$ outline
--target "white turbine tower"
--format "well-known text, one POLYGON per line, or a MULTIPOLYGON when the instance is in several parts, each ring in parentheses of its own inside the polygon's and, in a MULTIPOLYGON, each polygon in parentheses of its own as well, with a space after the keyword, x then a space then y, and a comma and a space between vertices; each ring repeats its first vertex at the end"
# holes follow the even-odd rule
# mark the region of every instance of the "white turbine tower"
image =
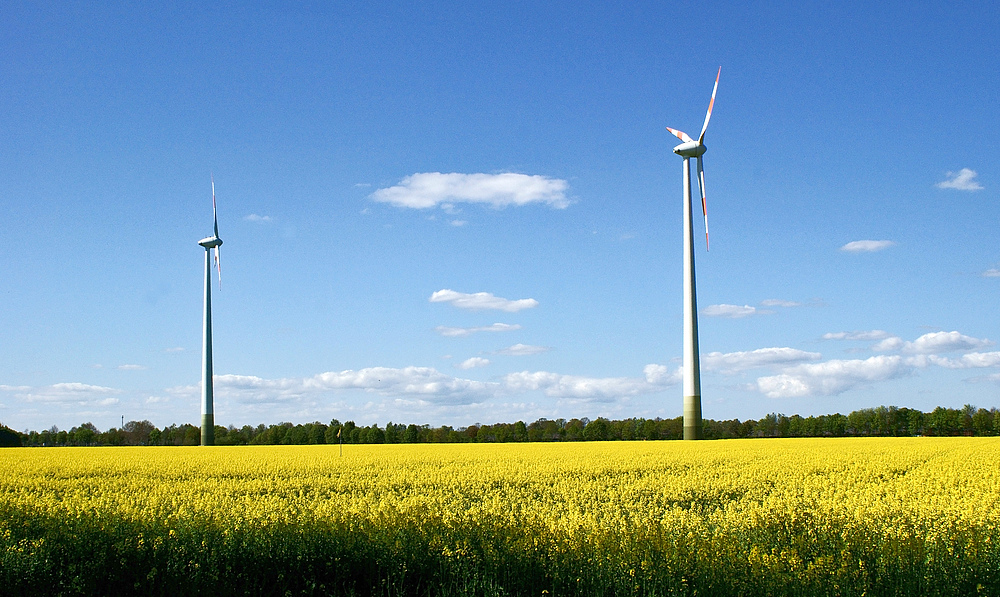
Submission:
POLYGON ((212 193, 214 228, 214 235, 201 240, 197 243, 205 248, 205 274, 203 328, 202 395, 201 445, 206 446, 214 445, 214 411, 212 339, 211 279, 211 249, 215 249, 215 264, 219 277, 220 291, 221 282, 220 246, 224 243, 219 237, 214 182, 214 177, 212 177, 212 193))
POLYGON ((683 131, 666 128, 683 142, 672 150, 683 158, 683 214, 684 246, 683 250, 684 270, 683 286, 684 298, 683 377, 684 393, 684 440, 703 439, 697 307, 694 249, 692 204, 689 158, 697 157, 697 172, 705 223, 706 247, 708 251, 708 222, 702 157, 706 150, 703 141, 712 112, 721 72, 720 66, 702 130, 698 140, 694 140, 683 131))

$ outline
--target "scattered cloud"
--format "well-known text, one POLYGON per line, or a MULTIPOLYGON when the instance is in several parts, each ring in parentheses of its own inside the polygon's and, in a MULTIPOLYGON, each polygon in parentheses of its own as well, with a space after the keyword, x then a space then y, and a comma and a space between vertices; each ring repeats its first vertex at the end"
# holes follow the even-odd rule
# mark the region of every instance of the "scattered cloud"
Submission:
POLYGON ((705 307, 702 311, 702 315, 709 317, 742 318, 757 315, 771 314, 773 311, 758 309, 748 305, 741 306, 726 304, 718 304, 705 307))
POLYGON ((883 250, 895 245, 895 241, 885 240, 861 240, 850 242, 840 247, 841 251, 853 253, 871 252, 875 252, 883 250))
POLYGON ((519 324, 513 324, 496 323, 486 326, 465 328, 444 326, 438 326, 434 329, 441 335, 447 337, 465 337, 478 332, 497 332, 514 331, 522 328, 519 324))
POLYGON ((528 345, 519 343, 495 352, 498 354, 512 356, 523 356, 543 353, 552 350, 548 347, 528 345))
POLYGON ((472 357, 456 365, 457 368, 465 370, 484 367, 489 365, 491 362, 487 359, 479 357, 472 357))
POLYGON ((839 394, 851 389, 880 381, 902 377, 910 374, 913 369, 900 355, 887 356, 874 356, 864 360, 832 360, 820 363, 801 364, 790 368, 778 375, 759 377, 756 382, 757 389, 766 396, 773 398, 787 398, 819 395, 826 396, 839 394))
POLYGON ((750 369, 772 366, 784 366, 811 361, 819 361, 822 357, 821 353, 809 352, 786 347, 774 347, 758 349, 750 351, 725 353, 713 352, 702 356, 702 366, 707 370, 716 370, 726 374, 731 374, 750 369))
POLYGON ((964 335, 956 331, 951 332, 935 332, 922 335, 911 343, 907 342, 903 348, 903 352, 918 354, 927 354, 934 353, 977 350, 994 344, 986 339, 979 339, 964 335))
MULTIPOLYGON (((386 396, 407 397, 417 397, 432 402, 456 404, 469 404, 481 402, 496 394, 500 386, 494 382, 482 382, 453 377, 440 372, 433 368, 412 366, 403 368, 373 367, 364 369, 322 373, 308 378, 290 378, 270 380, 254 376, 230 375, 215 376, 215 392, 217 396, 251 404, 278 403, 296 401, 308 397, 322 396, 341 390, 361 390, 386 396)), ((175 392, 185 393, 187 387, 175 389, 175 392)))
POLYGON ((892 352, 901 350, 905 345, 907 343, 900 338, 895 336, 891 336, 884 339, 872 346, 872 350, 878 352, 892 352))
POLYGON ((265 215, 260 215, 252 213, 244 217, 244 221, 257 222, 269 222, 273 219, 269 216, 265 215))
POLYGON ((148 368, 144 366, 136 364, 123 364, 116 367, 116 369, 120 370, 129 371, 144 370, 148 368))
POLYGON ((963 168, 957 172, 947 172, 946 180, 938 183, 934 186, 941 189, 950 189, 966 191, 976 191, 985 188, 976 180, 977 172, 968 168, 963 168))
MULTIPOLYGON (((414 367, 396 368, 380 367, 324 373, 304 378, 267 379, 255 376, 235 375, 215 375, 215 394, 218 402, 233 400, 249 408, 265 406, 302 404, 320 400, 329 402, 333 395, 341 391, 359 390, 406 402, 413 401, 432 406, 458 406, 479 404, 495 398, 538 391, 547 396, 582 402, 612 402, 621 398, 656 392, 681 381, 680 368, 670 372, 666 366, 652 364, 645 366, 643 377, 612 377, 606 378, 566 375, 543 371, 536 372, 524 371, 506 375, 500 381, 482 382, 450 376, 430 367, 414 367)), ((199 391, 197 384, 168 389, 167 393, 174 396, 194 397, 199 391)), ((489 360, 475 357, 458 366, 470 363, 469 368, 480 366, 489 360)), ((151 397, 147 402, 156 402, 162 399, 151 397)))
POLYGON ((996 268, 992 268, 983 272, 982 277, 1000 277, 1000 269, 996 268))
POLYGON ((868 331, 860 331, 844 332, 826 333, 821 337, 825 340, 838 340, 861 341, 873 341, 886 339, 891 337, 891 334, 882 330, 870 330, 868 331))
POLYGON ((448 289, 443 289, 432 293, 429 302, 447 302, 458 308, 472 310, 499 310, 507 312, 514 312, 538 306, 538 301, 532 298, 513 300, 495 296, 491 293, 483 292, 471 294, 458 292, 448 289))
MULTIPOLYGON (((897 351, 903 354, 874 356, 867 359, 833 360, 817 363, 804 363, 787 366, 779 360, 764 364, 779 366, 779 374, 756 378, 756 389, 768 397, 777 398, 836 395, 851 389, 913 374, 916 370, 934 366, 949 369, 966 369, 1000 367, 1000 351, 988 352, 971 352, 993 344, 990 340, 971 337, 957 332, 932 332, 921 336, 911 342, 878 330, 832 333, 824 335, 824 339, 863 340, 882 339, 871 348, 877 351, 897 351), (964 352, 968 353, 955 358, 939 356, 949 352, 964 352)), ((725 370, 718 363, 726 364, 726 356, 715 353, 705 357, 706 366, 725 370)), ((732 353, 734 362, 739 366, 747 359, 741 355, 751 355, 757 351, 746 353, 732 353)), ((819 357, 815 353, 802 353, 819 357)))
POLYGON ((511 373, 503 377, 503 386, 509 392, 541 391, 547 396, 585 402, 612 402, 623 397, 645 394, 662 390, 666 386, 681 382, 680 370, 670 375, 666 366, 651 364, 644 367, 644 378, 622 377, 600 378, 559 374, 544 371, 511 373))
POLYGON ((571 203, 565 194, 568 187, 567 181, 538 175, 529 175, 514 173, 492 174, 477 173, 473 174, 431 172, 414 174, 403 179, 398 185, 377 190, 370 196, 374 201, 388 203, 403 208, 426 209, 444 204, 450 206, 456 203, 480 203, 495 208, 526 205, 532 203, 542 203, 558 209, 564 209, 571 203))
POLYGON ((919 366, 934 365, 949 369, 987 368, 1000 366, 1000 352, 993 352, 976 352, 965 354, 958 358, 941 357, 937 355, 930 355, 926 357, 919 357, 912 361, 919 366))
POLYGON ((993 345, 988 339, 979 339, 964 335, 956 331, 948 332, 941 331, 925 334, 910 342, 895 336, 886 338, 872 347, 873 351, 882 352, 898 351, 908 354, 933 354, 949 352, 961 352, 977 350, 993 345))
POLYGON ((778 299, 767 299, 760 302, 761 306, 771 307, 775 307, 792 308, 802 306, 802 303, 798 302, 778 299))
POLYGON ((468 224, 469 223, 465 220, 452 220, 450 223, 451 226, 458 227, 462 227, 468 224))
POLYGON ((658 364, 649 364, 644 367, 644 376, 648 384, 659 386, 666 386, 678 384, 683 380, 683 370, 679 367, 671 372, 667 366, 658 364))
POLYGON ((183 352, 186 349, 183 347, 172 347, 164 350, 164 352, 171 353, 183 352))
POLYGON ((0 391, 11 393, 16 397, 27 402, 105 406, 120 402, 115 396, 121 393, 119 389, 75 382, 69 383, 60 383, 40 387, 0 385, 0 391))
POLYGON ((22 393, 30 391, 32 388, 29 386, 16 386, 6 385, 0 384, 0 391, 4 392, 17 393, 22 393))

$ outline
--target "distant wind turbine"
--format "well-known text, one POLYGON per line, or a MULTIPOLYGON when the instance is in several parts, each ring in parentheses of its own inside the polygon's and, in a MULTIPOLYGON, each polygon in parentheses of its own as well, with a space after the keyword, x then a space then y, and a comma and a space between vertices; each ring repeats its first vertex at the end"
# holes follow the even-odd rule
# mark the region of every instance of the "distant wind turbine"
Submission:
POLYGON ((215 249, 215 264, 218 272, 221 291, 221 276, 220 247, 223 243, 219 236, 214 181, 214 175, 212 181, 212 194, 214 229, 214 235, 201 240, 197 243, 205 248, 205 274, 203 328, 203 359, 201 445, 206 446, 214 445, 214 416, 212 334, 211 288, 212 284, 210 250, 215 249))
POLYGON ((707 209, 702 156, 707 149, 703 142, 713 109, 721 70, 720 66, 701 134, 696 142, 683 131, 666 128, 683 142, 672 150, 683 158, 683 177, 684 279, 683 283, 684 305, 683 368, 684 402, 684 440, 703 439, 700 374, 696 287, 691 187, 689 158, 697 157, 697 171, 705 224, 706 251, 709 245, 707 209))

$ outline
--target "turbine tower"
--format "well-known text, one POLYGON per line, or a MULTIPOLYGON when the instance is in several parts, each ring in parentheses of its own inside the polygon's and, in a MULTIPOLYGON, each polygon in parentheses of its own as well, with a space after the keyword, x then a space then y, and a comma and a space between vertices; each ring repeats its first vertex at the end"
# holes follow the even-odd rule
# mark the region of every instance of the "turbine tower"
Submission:
POLYGON ((706 150, 703 141, 712 112, 721 71, 720 66, 700 137, 696 141, 682 131, 666 127, 669 131, 683 142, 672 150, 683 158, 683 216, 684 244, 683 253, 684 331, 683 336, 684 440, 703 440, 703 426, 702 417, 696 286, 690 170, 689 159, 697 157, 697 171, 705 224, 706 251, 709 247, 707 208, 702 157, 706 150))
POLYGON ((205 248, 205 274, 203 328, 202 393, 201 446, 214 446, 214 416, 212 334, 211 283, 211 250, 215 249, 215 264, 219 277, 220 291, 221 282, 220 246, 224 243, 219 237, 214 184, 214 177, 212 177, 212 194, 214 229, 214 235, 201 240, 197 243, 205 248))

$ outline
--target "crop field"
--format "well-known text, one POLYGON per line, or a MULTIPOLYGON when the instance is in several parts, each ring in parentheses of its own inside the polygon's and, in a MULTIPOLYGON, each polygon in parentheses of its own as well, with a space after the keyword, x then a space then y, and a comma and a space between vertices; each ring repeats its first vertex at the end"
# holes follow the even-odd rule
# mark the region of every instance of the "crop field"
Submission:
POLYGON ((990 438, 883 438, 531 444, 379 445, 338 446, 269 446, 197 448, 16 448, 0 450, 0 594, 51 594, 638 595, 1000 595, 1000 441, 990 438))

